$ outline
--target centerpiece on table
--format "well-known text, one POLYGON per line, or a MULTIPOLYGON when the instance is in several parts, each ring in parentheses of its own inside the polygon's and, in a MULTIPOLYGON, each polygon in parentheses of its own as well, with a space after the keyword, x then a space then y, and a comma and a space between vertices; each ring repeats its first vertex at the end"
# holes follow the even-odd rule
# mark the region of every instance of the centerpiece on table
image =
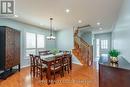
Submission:
POLYGON ((117 50, 114 49, 109 51, 110 61, 113 63, 118 63, 118 57, 120 54, 121 53, 117 50))
POLYGON ((52 49, 51 52, 54 56, 55 55, 60 52, 59 51, 58 49, 52 49))

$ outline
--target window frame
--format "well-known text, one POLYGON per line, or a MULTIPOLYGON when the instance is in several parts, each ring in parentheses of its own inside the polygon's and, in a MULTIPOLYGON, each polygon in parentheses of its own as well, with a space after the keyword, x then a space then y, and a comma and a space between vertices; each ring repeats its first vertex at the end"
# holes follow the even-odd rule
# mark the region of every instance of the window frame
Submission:
POLYGON ((26 51, 29 50, 35 50, 35 54, 37 55, 39 50, 45 50, 46 46, 46 44, 45 46, 46 42, 45 35, 43 34, 32 32, 27 32, 29 31, 25 32, 25 38, 24 36, 25 44, 24 42, 25 46, 25 51, 24 50, 25 57, 23 58, 28 59, 29 59, 29 54, 27 57, 27 52, 26 51), (35 47, 37 48, 27 48, 27 38, 26 40, 27 36, 27 33, 31 33, 35 34, 35 44, 36 46, 35 47), (37 44, 38 46, 37 41, 37 35, 43 35, 44 37, 44 48, 38 48, 37 44))

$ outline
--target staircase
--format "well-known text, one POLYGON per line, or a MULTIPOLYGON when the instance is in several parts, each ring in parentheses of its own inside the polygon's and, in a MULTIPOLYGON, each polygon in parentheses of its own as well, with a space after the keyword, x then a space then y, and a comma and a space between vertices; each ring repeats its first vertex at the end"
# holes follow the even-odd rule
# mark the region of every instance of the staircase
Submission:
POLYGON ((90 45, 83 39, 78 35, 79 31, 79 29, 75 29, 77 30, 74 30, 74 50, 73 48, 72 52, 78 59, 82 65, 87 65, 88 66, 92 65, 93 59, 93 49, 92 45, 90 45))

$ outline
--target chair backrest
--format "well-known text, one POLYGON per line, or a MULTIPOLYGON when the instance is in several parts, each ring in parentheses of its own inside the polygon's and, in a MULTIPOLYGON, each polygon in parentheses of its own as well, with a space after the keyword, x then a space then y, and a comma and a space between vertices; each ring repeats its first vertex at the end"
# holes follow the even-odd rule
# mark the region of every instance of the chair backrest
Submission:
POLYGON ((47 51, 39 51, 39 55, 47 55, 52 54, 49 50, 47 51))
POLYGON ((63 65, 65 63, 69 63, 70 61, 70 56, 71 58, 70 54, 64 54, 63 59, 62 57, 63 61, 63 65))
POLYGON ((51 65, 54 69, 55 71, 57 68, 58 67, 62 67, 62 60, 63 56, 59 56, 55 57, 54 63, 53 61, 51 64, 51 65))
POLYGON ((31 66, 35 64, 35 60, 33 54, 28 55, 30 56, 30 64, 31 66))
POLYGON ((40 57, 41 56, 35 56, 35 64, 36 66, 41 65, 42 65, 42 61, 40 57))
POLYGON ((63 51, 64 54, 71 54, 71 51, 63 51))

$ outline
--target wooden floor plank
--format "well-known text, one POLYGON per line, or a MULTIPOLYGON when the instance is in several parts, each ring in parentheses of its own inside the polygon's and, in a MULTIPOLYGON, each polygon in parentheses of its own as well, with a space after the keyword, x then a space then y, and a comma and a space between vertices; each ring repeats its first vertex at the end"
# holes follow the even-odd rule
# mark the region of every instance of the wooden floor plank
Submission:
MULTIPOLYGON (((41 82, 39 78, 32 78, 30 74, 30 69, 29 67, 25 68, 24 68, 19 72, 16 73, 5 80, 0 80, 0 87, 98 87, 98 71, 96 67, 96 64, 90 67, 82 66, 74 64, 73 64, 72 68, 73 67, 72 71, 68 74, 69 73, 65 73, 65 76, 61 78, 58 74, 55 80, 60 83, 58 83, 47 85, 47 83, 45 83, 41 82)), ((45 80, 46 80, 46 78, 42 79, 45 80)))

